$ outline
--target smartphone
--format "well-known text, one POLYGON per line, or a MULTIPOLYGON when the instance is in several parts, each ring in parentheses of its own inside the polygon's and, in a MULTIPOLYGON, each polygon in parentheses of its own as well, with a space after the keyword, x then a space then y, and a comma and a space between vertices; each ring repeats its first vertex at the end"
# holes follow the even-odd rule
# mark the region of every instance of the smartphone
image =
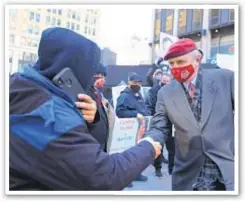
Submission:
POLYGON ((66 67, 55 76, 52 81, 53 81, 54 84, 65 91, 74 101, 78 101, 79 100, 77 96, 79 95, 77 94, 86 94, 86 92, 76 78, 72 71, 69 67, 66 67))

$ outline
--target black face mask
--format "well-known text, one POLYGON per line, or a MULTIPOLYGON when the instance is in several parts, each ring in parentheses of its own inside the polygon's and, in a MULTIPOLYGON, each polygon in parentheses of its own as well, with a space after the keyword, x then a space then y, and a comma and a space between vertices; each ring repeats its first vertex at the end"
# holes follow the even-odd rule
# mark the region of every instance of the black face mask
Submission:
POLYGON ((160 83, 161 87, 165 85, 165 83, 161 83, 161 85, 160 83))
POLYGON ((138 93, 139 92, 141 87, 137 85, 131 85, 130 87, 134 93, 138 93))

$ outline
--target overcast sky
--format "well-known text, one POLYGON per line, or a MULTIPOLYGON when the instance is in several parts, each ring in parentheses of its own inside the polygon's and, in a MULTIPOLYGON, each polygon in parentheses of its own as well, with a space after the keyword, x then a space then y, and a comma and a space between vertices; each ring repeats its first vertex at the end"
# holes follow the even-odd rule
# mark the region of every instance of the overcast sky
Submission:
POLYGON ((127 64, 132 56, 130 42, 131 37, 135 34, 141 38, 149 37, 149 39, 152 32, 152 10, 151 8, 135 6, 126 7, 124 6, 114 6, 112 7, 107 7, 101 8, 101 16, 100 31, 99 44, 103 47, 108 47, 114 51, 118 54, 118 62, 127 64))

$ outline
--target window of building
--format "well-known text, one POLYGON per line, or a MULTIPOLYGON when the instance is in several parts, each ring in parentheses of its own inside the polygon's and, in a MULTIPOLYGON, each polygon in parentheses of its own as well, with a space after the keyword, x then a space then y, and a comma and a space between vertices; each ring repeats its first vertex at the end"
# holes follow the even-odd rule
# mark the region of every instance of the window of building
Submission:
POLYGON ((27 52, 23 52, 23 59, 26 61, 31 61, 31 53, 27 52))
POLYGON ((34 18, 34 12, 30 12, 30 18, 28 19, 33 20, 34 18))
POLYGON ((156 20, 160 19, 161 17, 161 9, 156 9, 155 12, 155 16, 156 20))
POLYGON ((94 18, 94 24, 96 24, 96 18, 94 18))
POLYGON ((47 9, 47 12, 51 12, 51 9, 47 9))
POLYGON ((157 19, 155 22, 155 34, 158 35, 160 34, 160 28, 161 26, 160 21, 161 23, 160 19, 157 19))
POLYGON ((26 37, 22 36, 21 38, 20 45, 22 46, 26 46, 26 37))
POLYGON ((32 39, 28 38, 27 37, 26 44, 27 46, 32 47, 32 39))
POLYGON ((28 33, 28 28, 27 24, 23 24, 21 27, 22 31, 22 33, 28 33))
POLYGON ((85 23, 88 23, 89 18, 86 14, 85 23))
POLYGON ((22 55, 20 56, 20 60, 24 60, 25 58, 25 56, 26 52, 22 52, 22 55))
POLYGON ((56 9, 53 9, 53 13, 56 14, 56 9))
POLYGON ((186 29, 186 24, 187 10, 185 9, 180 9, 179 14, 179 30, 178 28, 179 33, 184 33, 186 29))
POLYGON ((72 19, 76 19, 76 12, 73 12, 72 15, 72 19))
POLYGON ((194 9, 193 12, 193 21, 192 28, 193 26, 193 31, 198 30, 200 30, 202 27, 202 19, 203 9, 194 9))
POLYGON ((9 40, 10 44, 14 44, 15 42, 15 37, 12 33, 9 37, 9 40))
POLYGON ((18 10, 16 9, 12 9, 11 8, 10 13, 11 18, 12 16, 15 17, 17 16, 18 10))
POLYGON ((34 39, 31 41, 31 46, 34 47, 38 47, 38 40, 34 39))
POLYGON ((10 29, 11 31, 15 31, 16 29, 16 21, 12 21, 11 23, 10 21, 10 29))
POLYGON ((13 51, 11 50, 9 50, 9 59, 12 59, 13 57, 13 51))
POLYGON ((225 35, 227 36, 223 36, 214 38, 211 39, 211 57, 214 58, 215 58, 217 53, 226 54, 234 54, 234 35, 225 35))
POLYGON ((92 33, 94 37, 95 35, 95 29, 93 29, 93 33, 92 33))
POLYGON ((74 30, 75 28, 75 24, 73 22, 71 25, 71 29, 74 30))
POLYGON ((211 9, 211 17, 218 17, 220 12, 220 9, 211 9))
POLYGON ((15 20, 13 21, 17 20, 17 18, 18 10, 16 9, 11 9, 10 12, 10 17, 12 21, 15 20))
POLYGON ((28 29, 28 33, 31 34, 33 33, 33 25, 31 24, 29 24, 28 29))
POLYGON ((81 14, 77 13, 77 20, 80 21, 80 15, 81 14))
POLYGON ((50 24, 51 20, 51 17, 50 16, 46 16, 46 24, 50 24))
POLYGON ((167 32, 171 32, 172 34, 173 26, 173 20, 174 10, 172 9, 166 9, 166 24, 165 31, 167 32))
POLYGON ((59 16, 60 15, 62 15, 62 10, 60 8, 58 11, 59 16))
POLYGON ((68 21, 67 23, 67 27, 69 30, 70 26, 70 23, 68 21))
POLYGON ((40 22, 40 14, 36 14, 36 22, 40 22))
POLYGON ((85 28, 84 33, 87 34, 88 29, 85 25, 85 28))
POLYGON ((30 16, 30 13, 28 11, 24 11, 24 15, 23 16, 24 20, 29 21, 30 19, 29 20, 30 16))
POLYGON ((36 60, 37 62, 37 55, 33 53, 31 53, 31 61, 35 62, 36 60))
POLYGON ((71 10, 68 10, 67 16, 69 17, 67 18, 71 18, 71 10))
POLYGON ((88 35, 92 34, 91 33, 91 29, 89 27, 88 29, 88 35))
POLYGON ((52 20, 52 25, 55 26, 56 24, 56 18, 53 17, 52 20))
POLYGON ((80 31, 78 30, 80 30, 80 25, 78 23, 76 26, 76 30, 80 31))
POLYGON ((218 24, 219 24, 220 18, 220 9, 211 9, 210 14, 211 19, 210 23, 213 27, 214 26, 218 24))
POLYGON ((35 35, 39 35, 40 30, 38 26, 36 26, 34 31, 35 35))
POLYGON ((60 26, 61 24, 61 20, 59 18, 57 21, 57 25, 60 26))
POLYGON ((23 60, 23 52, 18 52, 18 58, 19 60, 23 60))
POLYGON ((230 22, 234 22, 234 9, 229 9, 229 20, 230 22))
POLYGON ((234 44, 234 35, 225 35, 227 36, 222 36, 220 40, 220 44, 234 44))

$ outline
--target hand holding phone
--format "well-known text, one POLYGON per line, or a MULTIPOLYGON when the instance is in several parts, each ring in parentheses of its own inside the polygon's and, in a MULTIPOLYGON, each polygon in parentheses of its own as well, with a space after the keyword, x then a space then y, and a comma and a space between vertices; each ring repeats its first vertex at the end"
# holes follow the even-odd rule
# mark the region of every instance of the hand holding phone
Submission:
POLYGON ((93 123, 95 120, 97 110, 97 106, 96 103, 90 96, 82 94, 79 94, 78 97, 80 101, 81 102, 76 102, 76 107, 80 109, 84 117, 84 118, 87 122, 88 123, 93 123))

